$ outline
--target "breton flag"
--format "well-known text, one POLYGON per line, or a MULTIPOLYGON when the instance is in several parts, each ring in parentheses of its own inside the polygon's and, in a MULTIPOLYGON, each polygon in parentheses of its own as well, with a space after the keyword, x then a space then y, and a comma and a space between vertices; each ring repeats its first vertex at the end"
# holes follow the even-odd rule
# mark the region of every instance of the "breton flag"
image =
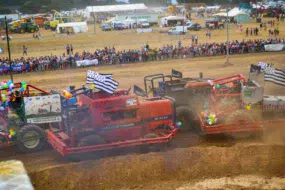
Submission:
POLYGON ((260 62, 259 61, 258 65, 251 65, 250 69, 250 73, 258 71, 258 75, 261 72, 265 73, 264 74, 264 81, 272 82, 279 85, 285 86, 285 71, 284 71, 277 69, 273 68, 274 64, 271 64, 260 62))
POLYGON ((284 71, 277 69, 271 68, 267 68, 269 69, 265 69, 264 74, 264 80, 267 81, 272 82, 279 85, 285 86, 285 71, 284 71))
POLYGON ((110 94, 113 94, 114 92, 117 88, 119 84, 117 81, 113 80, 113 78, 112 74, 102 74, 89 70, 88 69, 87 74, 86 83, 89 84, 94 84, 97 89, 101 90, 110 94))

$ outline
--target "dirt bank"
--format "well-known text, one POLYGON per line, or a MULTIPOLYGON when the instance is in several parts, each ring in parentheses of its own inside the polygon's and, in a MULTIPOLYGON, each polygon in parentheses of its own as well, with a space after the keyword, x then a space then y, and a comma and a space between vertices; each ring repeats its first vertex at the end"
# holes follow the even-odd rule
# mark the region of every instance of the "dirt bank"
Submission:
POLYGON ((279 145, 250 144, 252 145, 236 145, 232 147, 193 147, 173 150, 165 152, 136 155, 131 154, 127 155, 72 164, 46 168, 35 172, 31 172, 30 176, 35 188, 46 189, 107 189, 130 188, 143 188, 159 182, 180 181, 188 182, 192 180, 196 180, 244 175, 259 175, 271 177, 285 177, 285 172, 284 168, 285 162, 285 145, 279 145))

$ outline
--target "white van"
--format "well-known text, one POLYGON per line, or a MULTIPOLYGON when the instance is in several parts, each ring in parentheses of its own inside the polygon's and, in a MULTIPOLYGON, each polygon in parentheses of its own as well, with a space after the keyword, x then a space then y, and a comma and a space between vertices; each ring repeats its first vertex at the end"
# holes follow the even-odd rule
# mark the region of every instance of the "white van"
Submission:
POLYGON ((138 27, 143 28, 149 28, 150 24, 149 23, 146 19, 138 19, 137 21, 138 27))
POLYGON ((183 35, 187 33, 187 26, 177 26, 172 28, 168 31, 169 36, 170 35, 183 35))

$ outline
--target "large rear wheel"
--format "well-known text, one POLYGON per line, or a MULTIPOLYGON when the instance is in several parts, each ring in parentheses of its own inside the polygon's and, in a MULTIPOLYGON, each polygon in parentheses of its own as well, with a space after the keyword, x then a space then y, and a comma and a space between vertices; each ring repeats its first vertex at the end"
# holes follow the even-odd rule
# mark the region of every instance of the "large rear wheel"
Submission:
POLYGON ((17 143, 17 148, 20 152, 25 153, 29 153, 38 151, 42 149, 43 148, 46 141, 45 140, 45 134, 43 129, 36 125, 29 124, 20 128, 19 132, 18 130, 17 143))
POLYGON ((176 109, 176 118, 177 122, 180 122, 181 124, 180 129, 183 131, 187 131, 191 129, 193 129, 193 115, 192 111, 189 107, 185 106, 181 106, 176 109))
POLYGON ((94 134, 92 134, 81 138, 78 143, 78 145, 77 143, 78 147, 91 146, 102 144, 105 144, 106 143, 104 139, 98 135, 94 134))

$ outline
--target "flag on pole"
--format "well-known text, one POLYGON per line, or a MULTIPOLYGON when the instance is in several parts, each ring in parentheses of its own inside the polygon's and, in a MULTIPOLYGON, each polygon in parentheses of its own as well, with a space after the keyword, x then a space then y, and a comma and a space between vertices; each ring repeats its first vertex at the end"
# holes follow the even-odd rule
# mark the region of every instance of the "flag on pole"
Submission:
POLYGON ((264 73, 265 73, 264 76, 264 80, 270 82, 272 82, 279 85, 285 86, 285 71, 279 70, 280 69, 269 68, 271 69, 266 69, 264 73))
POLYGON ((253 73, 257 71, 259 75, 261 72, 261 66, 259 66, 251 64, 250 71, 250 73, 253 73))
POLYGON ((182 78, 182 73, 176 70, 172 69, 172 77, 178 78, 182 78))
POLYGON ((119 84, 117 81, 113 80, 113 78, 112 74, 102 74, 89 70, 88 69, 87 74, 86 83, 89 84, 94 84, 97 89, 101 90, 110 94, 113 94, 114 92, 117 88, 119 84))

